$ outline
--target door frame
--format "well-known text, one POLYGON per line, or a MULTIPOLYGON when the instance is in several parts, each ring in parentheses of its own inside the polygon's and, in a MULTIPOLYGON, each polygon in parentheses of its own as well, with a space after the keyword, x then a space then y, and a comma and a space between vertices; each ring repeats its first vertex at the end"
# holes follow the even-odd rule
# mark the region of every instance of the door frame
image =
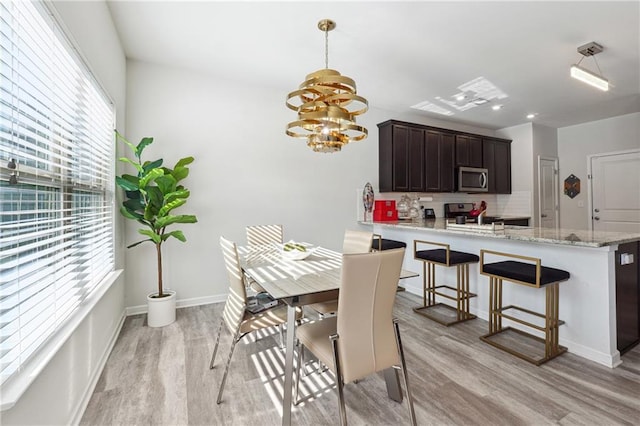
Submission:
POLYGON ((596 158, 612 156, 628 154, 640 153, 640 149, 628 149, 630 150, 625 150, 602 153, 594 154, 587 156, 587 175, 589 184, 588 185, 588 190, 587 194, 588 200, 588 213, 587 218, 589 231, 593 231, 593 208, 592 167, 592 163, 594 158, 596 158))
POLYGON ((538 173, 538 195, 537 218, 537 226, 541 228, 542 221, 541 212, 542 200, 542 193, 541 160, 554 161, 554 201, 555 207, 554 211, 555 217, 555 229, 560 230, 560 214, 559 185, 559 159, 556 157, 547 157, 538 155, 537 163, 538 173))

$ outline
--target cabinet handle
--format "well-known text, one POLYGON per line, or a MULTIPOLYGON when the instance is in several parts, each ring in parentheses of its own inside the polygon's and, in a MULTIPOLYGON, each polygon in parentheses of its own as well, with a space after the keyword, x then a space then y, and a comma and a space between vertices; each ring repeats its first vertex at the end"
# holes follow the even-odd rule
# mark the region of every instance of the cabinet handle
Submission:
POLYGON ((543 218, 546 218, 548 216, 545 214, 541 214, 542 219, 543 218))
POLYGON ((596 215, 593 219, 597 221, 601 219, 597 216, 596 215))

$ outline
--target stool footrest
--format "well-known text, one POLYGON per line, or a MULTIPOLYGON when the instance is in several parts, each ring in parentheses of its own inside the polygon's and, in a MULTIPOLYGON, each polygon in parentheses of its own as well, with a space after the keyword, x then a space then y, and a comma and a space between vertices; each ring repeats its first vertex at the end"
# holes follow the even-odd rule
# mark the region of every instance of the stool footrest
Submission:
POLYGON ((413 308, 413 311, 443 325, 448 326, 456 324, 476 318, 476 315, 463 311, 459 311, 455 308, 443 303, 436 303, 431 305, 413 308), (451 311, 455 314, 455 318, 453 319, 449 316, 440 314, 439 316, 434 308, 442 308, 451 311))
MULTIPOLYGON (((517 306, 513 305, 509 305, 495 310, 495 314, 503 318, 525 325, 545 333, 546 327, 544 326, 540 326, 511 315, 505 314, 504 311, 509 310, 515 310, 526 313, 530 315, 535 316, 539 318, 546 319, 545 315, 517 306)), ((564 320, 557 320, 558 326, 565 324, 564 320)))
POLYGON ((460 300, 457 296, 452 296, 442 292, 436 290, 436 289, 445 288, 453 291, 457 293, 457 288, 451 286, 445 285, 439 285, 434 287, 426 289, 426 292, 441 296, 454 301, 461 300, 469 299, 477 296, 477 294, 469 292, 461 291, 460 300))
POLYGON ((511 354, 538 366, 562 354, 567 351, 566 347, 558 345, 555 349, 541 358, 536 359, 512 348, 513 347, 506 346, 494 340, 495 337, 508 331, 512 331, 534 341, 545 344, 545 339, 540 338, 529 333, 510 327, 505 327, 498 331, 481 336, 480 339, 485 342, 495 347, 511 354))

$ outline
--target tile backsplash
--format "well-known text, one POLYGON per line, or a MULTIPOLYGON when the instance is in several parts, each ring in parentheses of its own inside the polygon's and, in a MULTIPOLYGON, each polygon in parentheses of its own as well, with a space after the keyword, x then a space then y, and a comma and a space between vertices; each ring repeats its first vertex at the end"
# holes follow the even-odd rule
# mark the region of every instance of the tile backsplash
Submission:
MULTIPOLYGON (((443 217, 445 203, 475 203, 478 207, 481 201, 487 202, 487 214, 491 216, 505 215, 510 216, 532 216, 531 191, 515 191, 511 194, 478 194, 456 193, 406 193, 412 198, 416 196, 420 196, 420 204, 425 208, 433 208, 438 218, 443 217)), ((399 192, 381 193, 375 192, 375 200, 394 200, 399 201, 404 194, 399 192)), ((358 216, 357 220, 363 220, 364 210, 362 204, 362 189, 358 189, 357 194, 358 216)))

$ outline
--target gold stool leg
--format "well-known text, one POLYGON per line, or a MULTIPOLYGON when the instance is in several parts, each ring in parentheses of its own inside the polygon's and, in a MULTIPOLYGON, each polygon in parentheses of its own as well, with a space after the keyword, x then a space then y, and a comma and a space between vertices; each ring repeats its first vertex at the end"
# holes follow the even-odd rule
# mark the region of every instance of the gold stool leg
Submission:
POLYGON ((545 358, 549 358, 558 354, 559 350, 559 283, 554 283, 546 286, 546 297, 545 330, 545 358))

